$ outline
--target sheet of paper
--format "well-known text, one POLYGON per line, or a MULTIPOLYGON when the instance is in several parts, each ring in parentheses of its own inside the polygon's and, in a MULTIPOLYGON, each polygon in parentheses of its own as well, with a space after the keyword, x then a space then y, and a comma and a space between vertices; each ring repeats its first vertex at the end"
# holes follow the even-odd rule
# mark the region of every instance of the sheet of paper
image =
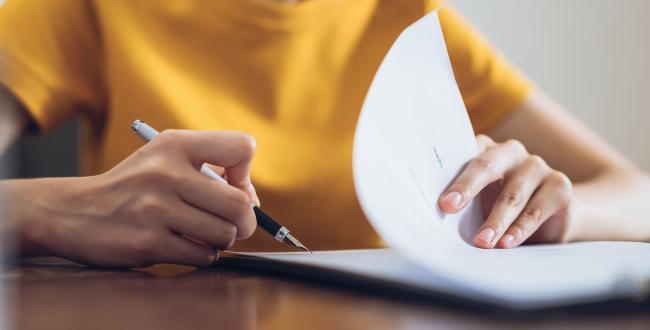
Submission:
POLYGON ((359 200, 368 219, 386 242, 400 254, 434 273, 461 283, 464 288, 515 301, 536 301, 569 295, 604 294, 611 291, 638 290, 638 285, 650 277, 650 245, 642 243, 609 243, 535 246, 506 250, 484 250, 472 247, 468 242, 483 220, 477 203, 471 204, 461 213, 454 215, 443 214, 436 204, 440 194, 464 166, 477 152, 472 128, 452 72, 437 14, 433 12, 407 28, 394 43, 377 72, 366 98, 357 127, 353 156, 355 184, 359 200))
POLYGON ((438 197, 466 163, 477 154, 473 131, 452 71, 437 15, 432 12, 405 30, 390 49, 376 75, 367 95, 357 127, 353 158, 354 179, 359 201, 369 221, 391 248, 387 250, 332 251, 310 254, 255 254, 267 258, 334 269, 370 277, 406 283, 428 289, 522 309, 553 306, 640 294, 647 290, 650 279, 650 244, 625 242, 602 242, 556 245, 527 246, 506 250, 484 250, 473 247, 468 243, 483 219, 477 204, 470 204, 461 214, 445 215, 437 206, 438 197))
MULTIPOLYGON (((316 251, 313 255, 301 252, 279 253, 244 253, 273 260, 318 267, 408 286, 434 293, 442 293, 472 300, 521 310, 538 308, 553 307, 625 297, 647 294, 649 282, 645 287, 637 285, 639 277, 634 277, 633 273, 627 272, 613 278, 583 275, 584 279, 593 283, 583 283, 576 281, 567 282, 576 287, 566 289, 562 276, 567 273, 561 272, 545 280, 547 283, 558 282, 558 287, 546 285, 536 286, 544 274, 533 274, 530 284, 504 290, 500 287, 492 287, 481 280, 481 272, 469 283, 455 277, 444 268, 433 270, 415 262, 393 249, 316 251)), ((586 257, 598 251, 602 259, 615 259, 622 255, 630 261, 634 260, 638 261, 648 254, 648 249, 640 249, 638 243, 622 243, 613 248, 609 242, 576 243, 571 250, 574 259, 586 257)), ((537 257, 544 253, 553 254, 558 252, 552 248, 544 251, 537 249, 537 257)), ((559 261, 550 266, 567 267, 559 261)), ((502 274, 504 280, 508 281, 508 274, 502 274)), ((590 274, 593 266, 584 271, 590 274)), ((548 264, 548 259, 539 262, 548 264)))

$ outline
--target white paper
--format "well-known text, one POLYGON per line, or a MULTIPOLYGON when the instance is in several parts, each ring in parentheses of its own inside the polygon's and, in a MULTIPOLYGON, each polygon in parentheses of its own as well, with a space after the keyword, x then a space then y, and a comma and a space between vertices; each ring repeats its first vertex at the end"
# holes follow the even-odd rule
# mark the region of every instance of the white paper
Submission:
POLYGON ((457 215, 443 214, 436 204, 439 196, 463 167, 477 152, 473 131, 452 72, 437 14, 433 12, 407 28, 390 49, 376 75, 366 98, 357 127, 354 149, 354 175, 358 198, 368 219, 384 240, 400 254, 432 272, 462 283, 463 287, 514 302, 535 302, 589 295, 602 295, 623 290, 639 290, 634 286, 650 278, 650 244, 605 242, 593 244, 577 244, 533 246, 507 250, 487 250, 475 248, 468 243, 483 220, 477 203, 472 204, 457 215))
POLYGON ((331 252, 318 252, 314 255, 288 254, 263 254, 267 258, 314 265, 408 284, 517 308, 535 308, 640 294, 650 280, 650 244, 625 242, 603 242, 557 245, 528 246, 505 250, 498 249, 486 250, 475 248, 468 242, 483 221, 477 202, 472 204, 456 215, 443 214, 436 204, 439 196, 462 168, 477 152, 473 131, 452 72, 437 14, 432 12, 405 30, 391 48, 380 67, 368 92, 357 127, 353 158, 354 179, 359 201, 368 219, 392 250, 331 252))
MULTIPOLYGON (((417 263, 392 249, 328 251, 315 251, 313 255, 301 252, 291 253, 245 253, 247 254, 279 261, 319 267, 418 288, 425 292, 442 293, 472 300, 521 310, 569 305, 579 303, 599 301, 614 298, 641 296, 647 293, 649 283, 639 280, 648 279, 647 273, 635 273, 631 270, 615 272, 608 268, 613 264, 605 265, 591 264, 585 269, 578 269, 560 261, 549 261, 557 251, 552 249, 536 249, 538 254, 529 257, 536 258, 545 253, 552 257, 536 261, 541 265, 548 265, 554 267, 572 267, 565 271, 540 273, 532 269, 529 275, 532 279, 528 282, 522 281, 511 282, 512 275, 492 271, 475 273, 473 279, 459 278, 443 267, 432 269, 417 263), (483 279, 484 273, 500 276, 501 284, 491 285, 496 279, 483 279), (567 272, 572 278, 581 277, 584 281, 564 279, 567 272)), ((647 248, 640 248, 640 243, 616 243, 614 248, 610 242, 576 243, 571 250, 572 256, 564 260, 576 259, 598 252, 600 258, 612 260, 624 256, 619 266, 624 267, 632 262, 647 259, 648 252, 647 248)))

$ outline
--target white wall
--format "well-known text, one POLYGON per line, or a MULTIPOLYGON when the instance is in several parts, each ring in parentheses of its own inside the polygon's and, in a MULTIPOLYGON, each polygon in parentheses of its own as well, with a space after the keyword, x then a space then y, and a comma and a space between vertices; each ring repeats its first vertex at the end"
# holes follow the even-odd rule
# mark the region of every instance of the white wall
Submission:
POLYGON ((546 0, 542 1, 524 0, 452 0, 452 4, 458 8, 504 53, 544 90, 563 104, 609 141, 641 165, 645 170, 650 170, 650 40, 647 36, 650 31, 650 21, 646 18, 650 10, 650 0, 546 0))

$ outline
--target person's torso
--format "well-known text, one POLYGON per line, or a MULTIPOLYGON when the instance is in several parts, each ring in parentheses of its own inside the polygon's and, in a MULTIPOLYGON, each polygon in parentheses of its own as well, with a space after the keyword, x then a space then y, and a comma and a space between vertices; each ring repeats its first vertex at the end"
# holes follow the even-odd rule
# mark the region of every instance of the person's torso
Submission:
MULTIPOLYGON (((87 139, 83 163, 86 174, 106 171, 141 146, 142 142, 129 132, 129 124, 136 119, 142 119, 158 129, 177 128, 203 130, 236 130, 251 133, 257 139, 257 151, 253 165, 252 178, 262 202, 262 207, 284 224, 311 249, 377 247, 382 244, 365 219, 356 199, 352 179, 351 163, 354 128, 366 91, 387 49, 402 30, 428 12, 424 1, 334 0, 310 0, 294 4, 255 0, 219 1, 138 1, 115 0, 94 2, 102 42, 105 83, 108 105, 99 135, 87 139)), ((259 231, 249 240, 238 242, 233 249, 262 250, 285 248, 259 231)))

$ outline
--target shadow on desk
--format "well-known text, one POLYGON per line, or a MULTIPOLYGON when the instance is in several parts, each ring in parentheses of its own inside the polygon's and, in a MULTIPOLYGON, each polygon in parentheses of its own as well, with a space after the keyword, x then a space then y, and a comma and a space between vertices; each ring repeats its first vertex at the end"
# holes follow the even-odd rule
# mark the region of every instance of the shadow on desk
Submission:
POLYGON ((140 271, 99 270, 79 266, 68 262, 39 260, 26 263, 4 270, 3 280, 9 292, 8 313, 14 329, 277 329, 307 328, 312 329, 394 329, 408 328, 518 329, 524 326, 529 329, 570 327, 574 329, 646 328, 650 322, 650 304, 612 305, 521 314, 471 308, 441 299, 427 300, 394 295, 385 295, 363 289, 350 290, 335 286, 229 269, 215 268, 200 270, 182 266, 162 265, 140 271))

